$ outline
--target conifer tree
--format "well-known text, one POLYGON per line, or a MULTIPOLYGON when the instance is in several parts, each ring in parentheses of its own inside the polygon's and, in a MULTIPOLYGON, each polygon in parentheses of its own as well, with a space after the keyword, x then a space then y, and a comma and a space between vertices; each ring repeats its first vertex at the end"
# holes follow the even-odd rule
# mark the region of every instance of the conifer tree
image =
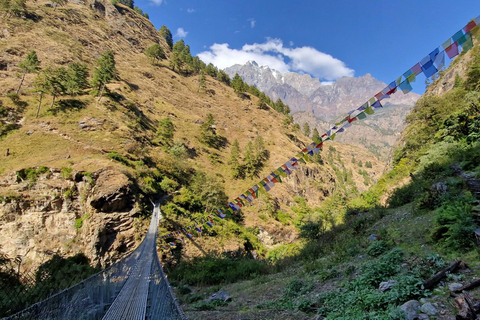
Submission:
POLYGON ((172 50, 173 46, 173 37, 171 31, 164 25, 160 28, 159 32, 162 37, 164 37, 168 45, 172 50))
POLYGON ((243 92, 244 84, 244 83, 241 77, 236 73, 231 82, 231 86, 234 90, 234 91, 238 93, 243 92))
POLYGON ((155 63, 159 60, 161 59, 165 59, 166 57, 165 53, 163 49, 159 44, 156 43, 146 49, 145 54, 148 57, 152 59, 153 63, 155 63))
POLYGON ((74 62, 76 63, 69 64, 66 71, 64 85, 66 94, 73 95, 81 94, 88 86, 88 80, 87 82, 88 73, 87 66, 83 63, 74 62))
POLYGON ((53 108, 56 98, 60 95, 64 94, 66 90, 65 87, 66 78, 65 76, 67 72, 65 68, 61 67, 56 69, 51 69, 49 68, 45 70, 46 78, 46 83, 47 93, 52 96, 52 102, 50 108, 53 108))
POLYGON ((184 39, 181 39, 174 44, 172 49, 172 53, 170 61, 170 66, 175 72, 175 69, 180 72, 183 68, 184 63, 183 56, 183 52, 185 48, 185 44, 183 40, 184 39))
POLYGON ((251 141, 249 141, 247 145, 245 150, 244 165, 246 173, 248 173, 249 177, 252 177, 255 173, 255 161, 254 156, 253 145, 251 141))
POLYGON ((219 70, 217 76, 217 80, 224 83, 228 85, 230 85, 230 78, 223 70, 219 70))
POLYGON ((242 168, 239 161, 240 161, 240 149, 239 144, 237 139, 235 139, 234 144, 233 142, 232 149, 230 155, 229 163, 231 167, 232 173, 233 178, 240 178, 242 175, 242 168))
POLYGON ((40 62, 39 61, 36 52, 32 50, 23 61, 19 63, 19 66, 22 71, 22 77, 18 88, 16 92, 18 94, 20 90, 24 80, 25 76, 29 73, 33 73, 38 71, 40 62))
POLYGON ((217 78, 218 70, 212 63, 210 63, 206 66, 205 71, 205 73, 215 78, 216 76, 217 78))
POLYGON ((312 136, 312 140, 315 141, 319 140, 320 138, 319 132, 318 132, 317 128, 314 128, 312 136))
POLYGON ((274 105, 275 105, 275 108, 278 112, 283 113, 284 113, 285 109, 285 106, 283 102, 280 98, 278 98, 274 105))
POLYGON ((253 152, 254 164, 257 169, 263 165, 263 161, 266 160, 267 156, 267 150, 265 149, 265 145, 263 137, 259 134, 255 139, 253 145, 253 152))
POLYGON ((203 70, 200 72, 199 79, 199 91, 202 90, 200 91, 205 91, 206 87, 206 80, 204 71, 203 70))
POLYGON ((306 121, 303 126, 303 131, 306 136, 309 137, 311 133, 310 127, 308 123, 306 121))
POLYGON ((165 117, 159 121, 159 123, 157 131, 157 138, 160 143, 165 146, 171 146, 173 142, 173 139, 175 130, 175 126, 172 121, 170 117, 165 117))
POLYGON ((103 53, 101 57, 97 61, 98 67, 95 69, 92 81, 92 86, 96 87, 100 92, 98 101, 100 101, 104 91, 106 85, 117 76, 117 70, 115 66, 115 63, 113 51, 110 50, 103 53))

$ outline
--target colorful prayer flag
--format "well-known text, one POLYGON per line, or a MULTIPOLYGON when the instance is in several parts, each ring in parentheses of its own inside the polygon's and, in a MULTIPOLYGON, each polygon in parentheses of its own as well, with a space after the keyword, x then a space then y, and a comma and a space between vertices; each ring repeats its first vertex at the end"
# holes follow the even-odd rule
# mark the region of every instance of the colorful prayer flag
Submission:
POLYGON ((445 51, 450 59, 451 59, 458 55, 458 46, 457 42, 454 42, 454 43, 445 49, 445 51))
POLYGON ((404 94, 405 94, 411 91, 413 88, 408 81, 409 80, 406 80, 402 82, 399 87, 400 87, 400 88, 404 94))
POLYGON ((464 34, 463 30, 459 30, 459 31, 455 33, 452 37, 452 41, 455 42, 457 42, 464 34))
POLYGON ((429 78, 434 75, 434 74, 438 72, 438 71, 433 64, 433 61, 430 60, 422 66, 422 69, 426 77, 429 78))

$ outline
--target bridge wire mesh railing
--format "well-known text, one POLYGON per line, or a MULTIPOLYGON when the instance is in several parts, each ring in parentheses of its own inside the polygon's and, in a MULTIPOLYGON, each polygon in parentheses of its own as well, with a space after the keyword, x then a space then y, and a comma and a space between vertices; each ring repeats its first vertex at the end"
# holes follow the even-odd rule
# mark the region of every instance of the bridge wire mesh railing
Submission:
POLYGON ((148 294, 146 308, 144 314, 146 319, 163 319, 182 320, 187 319, 173 293, 167 279, 159 262, 156 250, 156 239, 158 226, 159 212, 157 204, 153 214, 149 232, 137 249, 123 259, 102 271, 69 288, 62 291, 11 316, 2 319, 5 320, 47 320, 63 319, 96 320, 104 317, 121 291, 135 267, 141 264, 149 263, 151 267, 150 274, 143 280, 148 282, 148 294), (152 258, 147 263, 140 257, 149 250, 154 250, 153 254, 147 254, 152 258))

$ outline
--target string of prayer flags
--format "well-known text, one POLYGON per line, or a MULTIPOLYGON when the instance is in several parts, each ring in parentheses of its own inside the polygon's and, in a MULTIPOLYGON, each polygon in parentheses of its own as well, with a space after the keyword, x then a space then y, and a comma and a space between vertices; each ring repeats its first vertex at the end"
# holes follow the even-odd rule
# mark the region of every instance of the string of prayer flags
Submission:
MULTIPOLYGON (((281 177, 289 177, 301 161, 304 164, 308 157, 318 153, 324 142, 335 138, 336 134, 341 133, 351 126, 354 121, 362 120, 373 114, 375 109, 382 108, 381 100, 388 98, 400 88, 405 95, 412 90, 411 83, 415 81, 417 76, 423 72, 426 77, 430 77, 434 75, 445 66, 445 53, 451 60, 461 52, 466 52, 473 47, 473 38, 480 41, 480 15, 478 17, 469 21, 467 25, 444 42, 441 46, 436 48, 420 61, 358 108, 350 111, 342 120, 338 122, 329 130, 323 134, 321 138, 307 146, 300 152, 275 170, 266 177, 243 193, 233 201, 228 203, 223 208, 215 209, 214 218, 225 219, 228 214, 234 214, 248 203, 252 203, 254 199, 258 198, 260 192, 268 192, 278 183, 282 182, 281 177)), ((183 242, 182 234, 189 238, 203 233, 203 227, 214 227, 214 221, 212 216, 208 214, 207 219, 200 219, 201 224, 195 222, 193 226, 189 226, 178 231, 171 232, 160 237, 165 240, 175 238, 174 242, 167 243, 161 247, 167 249, 183 242)))

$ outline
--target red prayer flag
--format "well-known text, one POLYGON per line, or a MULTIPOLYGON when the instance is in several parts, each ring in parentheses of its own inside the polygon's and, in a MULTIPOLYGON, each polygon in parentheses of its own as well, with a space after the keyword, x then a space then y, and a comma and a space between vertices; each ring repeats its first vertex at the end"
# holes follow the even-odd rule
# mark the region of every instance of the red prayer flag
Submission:
POLYGON ((446 52, 449 58, 451 59, 456 56, 457 56, 459 52, 458 51, 458 44, 459 43, 455 42, 444 50, 446 51, 446 52))
POLYGON ((474 20, 473 20, 469 22, 463 29, 465 33, 468 33, 469 32, 477 25, 474 20))

